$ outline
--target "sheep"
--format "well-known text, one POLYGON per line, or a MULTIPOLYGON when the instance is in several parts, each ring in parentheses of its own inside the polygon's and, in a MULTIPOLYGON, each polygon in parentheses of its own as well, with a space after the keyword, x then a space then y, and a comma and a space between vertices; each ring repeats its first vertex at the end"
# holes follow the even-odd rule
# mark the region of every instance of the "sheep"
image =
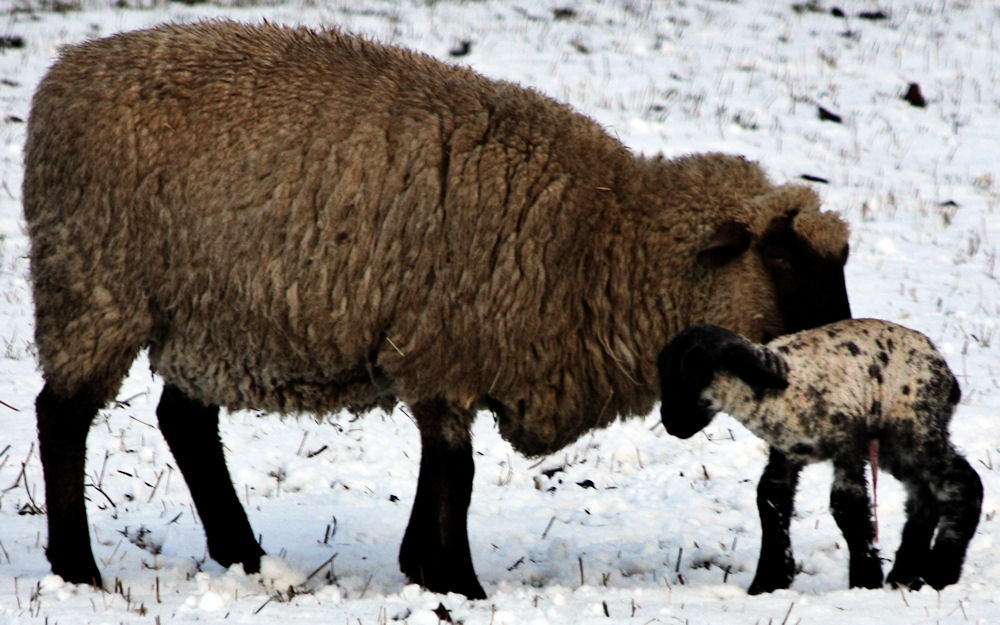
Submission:
POLYGON ((165 381, 157 421, 191 492, 214 561, 256 572, 263 554, 233 488, 218 435, 218 408, 317 414, 403 402, 418 427, 422 450, 415 499, 398 558, 403 574, 430 590, 486 597, 472 565, 466 523, 474 470, 470 426, 478 411, 493 411, 502 436, 527 457, 548 454, 621 417, 649 414, 658 398, 655 356, 671 335, 692 322, 715 322, 759 339, 851 316, 843 278, 849 229, 808 187, 772 184, 759 165, 736 155, 702 154, 673 158, 636 156, 594 122, 542 94, 416 53, 332 30, 212 21, 124 33, 66 48, 36 89, 28 124, 23 191, 35 309, 35 337, 44 384, 35 404, 48 510, 48 558, 54 572, 70 582, 102 584, 90 547, 83 484, 87 429, 99 409, 112 399, 137 354, 146 348, 152 371, 165 381))
POLYGON ((937 590, 958 581, 968 544, 977 526, 984 496, 980 477, 949 441, 948 425, 961 395, 959 385, 944 359, 925 335, 884 320, 858 319, 839 322, 775 339, 766 345, 755 344, 731 331, 711 325, 697 325, 678 334, 657 358, 662 382, 662 420, 669 433, 684 439, 705 427, 719 410, 730 414, 790 461, 789 471, 765 471, 759 483, 757 501, 763 536, 757 572, 748 592, 755 594, 790 587, 795 571, 788 529, 799 470, 806 464, 831 459, 834 469, 830 508, 849 548, 849 586, 875 589, 884 583, 864 473, 865 454, 870 456, 874 480, 879 462, 907 487, 908 496, 902 540, 886 582, 894 586, 917 589, 925 582, 937 590))

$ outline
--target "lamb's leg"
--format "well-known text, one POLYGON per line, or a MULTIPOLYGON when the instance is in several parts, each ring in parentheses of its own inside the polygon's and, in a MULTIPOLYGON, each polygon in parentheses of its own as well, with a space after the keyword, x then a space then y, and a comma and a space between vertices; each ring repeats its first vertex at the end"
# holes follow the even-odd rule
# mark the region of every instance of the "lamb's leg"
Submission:
POLYGON ((472 420, 471 414, 442 400, 432 400, 415 404, 411 408, 421 434, 421 460, 415 499, 409 523, 401 546, 399 561, 402 572, 413 582, 435 592, 456 592, 475 599, 485 598, 486 594, 478 581, 472 564, 467 531, 467 513, 471 498, 474 466, 469 428, 472 420))
POLYGON ((102 580, 91 549, 84 493, 86 441, 89 428, 101 404, 85 391, 73 396, 61 396, 47 383, 36 399, 36 411, 40 456, 44 476, 48 529, 48 545, 45 551, 54 573, 70 583, 84 583, 102 586, 102 580))
POLYGON ((907 489, 908 495, 905 507, 906 519, 899 547, 895 555, 894 564, 886 580, 890 584, 897 587, 905 587, 916 590, 924 584, 921 575, 922 568, 929 559, 932 538, 939 520, 939 506, 936 498, 925 481, 914 479, 913 475, 900 477, 907 489))
POLYGON ((937 467, 924 467, 924 473, 940 505, 940 519, 934 544, 929 557, 923 565, 923 579, 934 588, 939 590, 958 581, 968 545, 974 534, 980 517, 983 494, 982 483, 977 473, 962 456, 956 453, 949 443, 946 451, 935 457, 937 467))
POLYGON ((237 497, 226 463, 218 429, 218 406, 204 404, 186 395, 176 387, 168 383, 164 388, 156 411, 161 431, 187 484, 205 531, 209 555, 224 567, 240 562, 247 573, 259 572, 263 551, 255 538, 245 512, 237 497))
POLYGON ((875 545, 875 534, 869 498, 864 475, 864 462, 859 458, 852 456, 834 459, 834 479, 831 491, 830 504, 832 514, 844 537, 849 551, 849 587, 874 588, 881 587, 883 578, 878 551, 875 545))
POLYGON ((761 548, 756 575, 748 591, 751 595, 789 587, 794 577, 795 566, 789 531, 795 492, 801 465, 788 459, 783 453, 772 447, 767 465, 758 485, 757 504, 762 528, 761 548))

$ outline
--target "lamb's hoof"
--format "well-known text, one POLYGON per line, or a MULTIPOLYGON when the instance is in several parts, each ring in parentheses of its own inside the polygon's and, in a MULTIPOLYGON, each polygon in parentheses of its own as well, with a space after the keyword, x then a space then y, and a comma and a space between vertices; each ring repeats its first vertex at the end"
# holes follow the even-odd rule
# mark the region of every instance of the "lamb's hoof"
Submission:
POLYGON ((850 588, 875 589, 882 588, 883 584, 880 577, 877 581, 873 579, 855 582, 851 582, 849 585, 850 588))
POLYGON ((967 543, 959 543, 938 539, 931 551, 930 557, 923 569, 923 579, 936 590, 940 590, 945 587, 958 582, 966 553, 967 543))
POLYGON ((880 562, 877 558, 873 560, 865 560, 863 564, 852 568, 849 575, 849 586, 852 588, 859 588, 874 589, 883 587, 883 576, 880 562))
POLYGON ((927 572, 924 576, 925 581, 933 588, 939 591, 948 586, 956 583, 960 576, 956 574, 940 574, 927 572))
POLYGON ((936 590, 940 590, 947 586, 955 583, 959 580, 961 571, 961 562, 960 558, 956 563, 954 558, 938 558, 938 553, 933 553, 930 561, 924 571, 922 577, 930 586, 936 590))
POLYGON ((918 590, 924 585, 924 580, 914 571, 897 570, 895 567, 889 574, 885 582, 891 587, 899 589, 906 589, 914 591, 918 590))

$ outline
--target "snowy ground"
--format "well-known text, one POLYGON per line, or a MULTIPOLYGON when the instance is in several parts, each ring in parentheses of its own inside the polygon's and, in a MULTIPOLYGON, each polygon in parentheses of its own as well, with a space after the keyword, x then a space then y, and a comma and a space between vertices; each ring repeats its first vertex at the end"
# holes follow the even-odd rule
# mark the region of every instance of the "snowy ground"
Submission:
MULTIPOLYGON (((0 401, 0 488, 0 623, 131 623, 185 622, 427 624, 444 621, 514 625, 606 623, 995 623, 1000 621, 1000 565, 996 557, 1000 446, 1000 269, 997 258, 1000 241, 1000 13, 986 1, 904 0, 826 2, 796 11, 790 1, 402 2, 298 0, 272 4, 234 0, 231 7, 150 0, 0 0, 0 132, 0 401), (740 153, 761 161, 777 181, 813 176, 827 207, 842 213, 853 225, 848 281, 855 315, 890 318, 928 333, 944 351, 963 384, 964 398, 952 428, 954 438, 984 479, 984 514, 960 583, 939 593, 847 590, 845 546, 827 509, 828 468, 805 472, 792 531, 801 570, 791 591, 747 597, 760 539, 753 494, 765 447, 728 417, 687 442, 668 438, 654 415, 600 431, 537 464, 517 457, 484 416, 475 429, 477 475, 469 522, 473 555, 488 601, 436 595, 406 584, 395 560, 412 499, 419 453, 416 429, 401 411, 355 421, 337 414, 320 423, 239 413, 224 416, 223 432, 238 489, 271 557, 260 577, 223 569, 206 558, 200 523, 153 421, 160 384, 140 361, 120 393, 120 404, 102 412, 90 435, 89 510, 97 555, 110 592, 70 586, 47 573, 41 470, 34 441, 33 397, 41 386, 32 355, 31 311, 20 208, 21 155, 30 95, 60 45, 170 20, 186 21, 222 15, 243 19, 339 26, 470 65, 483 73, 535 86, 593 116, 637 151, 672 155, 712 149, 740 153), (918 109, 900 98, 910 82, 919 83, 928 105, 918 109), (818 119, 818 105, 842 116, 842 124, 818 119), (472 42, 466 56, 450 57, 463 41, 472 42), (864 19, 876 10, 886 19, 864 19)), ((879 492, 883 555, 892 558, 901 525, 902 491, 891 479, 882 479, 879 492)))

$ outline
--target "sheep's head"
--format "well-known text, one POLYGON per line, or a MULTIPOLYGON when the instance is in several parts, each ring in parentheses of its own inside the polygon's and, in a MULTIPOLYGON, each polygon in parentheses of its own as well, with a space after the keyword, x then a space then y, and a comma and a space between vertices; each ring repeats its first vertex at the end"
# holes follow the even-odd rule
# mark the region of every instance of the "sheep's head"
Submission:
MULTIPOLYGON (((852 317, 844 277, 844 267, 849 253, 847 224, 835 214, 806 209, 792 208, 770 221, 755 245, 774 286, 776 303, 781 315, 783 333, 792 333, 852 317)), ((808 190, 792 187, 779 188, 776 192, 800 195, 808 190)), ((767 341, 772 337, 762 336, 762 340, 767 341)))
POLYGON ((688 322, 713 323, 736 331, 758 341, 767 341, 777 336, 816 327, 852 316, 844 276, 844 264, 848 261, 847 225, 837 214, 820 211, 818 198, 810 189, 797 186, 774 187, 744 202, 712 227, 698 249, 694 258, 699 281, 704 285, 688 322))
POLYGON ((718 410, 718 404, 704 392, 712 383, 719 372, 733 373, 761 394, 765 389, 783 389, 787 387, 787 366, 779 356, 765 347, 755 345, 740 335, 720 327, 709 325, 699 325, 687 329, 676 335, 661 352, 657 362, 661 384, 661 418, 669 434, 682 438, 688 438, 708 425, 718 410))

